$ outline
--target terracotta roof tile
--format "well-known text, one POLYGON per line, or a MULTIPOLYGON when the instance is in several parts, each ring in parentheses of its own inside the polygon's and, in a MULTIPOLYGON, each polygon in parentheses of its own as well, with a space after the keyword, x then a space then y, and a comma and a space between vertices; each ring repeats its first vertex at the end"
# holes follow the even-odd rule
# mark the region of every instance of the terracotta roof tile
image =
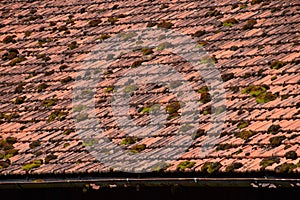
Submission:
MULTIPOLYGON (((47 1, 0 3, 0 60, 0 142, 9 137, 15 137, 17 141, 13 146, 19 152, 9 158, 11 164, 5 168, 0 167, 0 175, 27 174, 68 174, 102 172, 111 173, 112 169, 92 156, 75 125, 73 98, 73 89, 81 85, 77 81, 63 82, 62 80, 69 77, 75 79, 78 71, 82 70, 84 62, 92 48, 99 44, 106 44, 98 38, 103 34, 115 35, 125 31, 146 28, 148 22, 159 23, 164 20, 173 24, 172 29, 184 34, 190 35, 216 59, 215 65, 223 76, 232 73, 232 77, 224 81, 227 108, 223 130, 220 137, 214 138, 204 134, 196 137, 186 151, 177 159, 168 161, 170 165, 165 171, 204 172, 205 163, 210 162, 220 164, 217 171, 225 173, 237 162, 242 165, 233 171, 239 173, 250 172, 260 172, 262 159, 274 156, 280 157, 280 161, 264 169, 274 171, 275 167, 287 162, 298 163, 299 159, 292 160, 285 157, 286 152, 293 151, 300 155, 299 138, 300 127, 299 62, 300 51, 299 38, 299 4, 295 1, 287 2, 273 1, 268 4, 253 4, 248 2, 246 7, 233 8, 234 1, 164 1, 136 1, 128 2, 120 1, 108 2, 100 1, 86 2, 75 1, 47 1), (246 92, 245 88, 253 85, 265 87, 262 95, 270 92, 276 97, 267 100, 262 96, 246 92), (5 58, 11 49, 18 49, 18 56, 25 56, 26 60, 12 64, 12 59, 5 58), (215 145, 208 155, 203 156, 201 152, 203 144, 214 141, 215 145), (37 159, 42 159, 43 163, 39 166, 26 171, 23 166, 37 159), (54 121, 48 119, 56 110, 68 113, 65 117, 54 116, 54 121), (275 124, 281 125, 279 130, 273 135, 268 128, 275 124), (193 165, 182 170, 177 166, 188 160, 193 165), (270 139, 278 136, 284 136, 278 144, 271 144, 270 139), (276 60, 284 64, 272 70, 271 63, 276 60), (34 141, 41 141, 41 146, 31 149, 29 145, 34 141), (232 18, 237 19, 236 23, 224 25, 224 21, 232 18), (51 153, 58 156, 46 163, 45 158, 51 153), (88 24, 92 19, 102 19, 96 26, 88 24), (56 98, 52 104, 43 106, 43 101, 56 98), (47 87, 38 92, 38 85, 45 82, 47 87), (77 48, 69 49, 69 45, 76 40, 77 48), (23 102, 15 103, 16 98, 26 96, 23 102), (6 37, 16 35, 11 41, 5 42, 6 37), (204 31, 199 37, 195 37, 195 31, 204 31), (249 20, 256 20, 255 24, 246 26, 249 20), (244 121, 250 122, 243 127, 237 127, 244 121), (43 60, 43 54, 50 57, 43 60), (60 68, 64 64, 68 66, 64 69, 60 68)), ((130 127, 119 127, 115 120, 119 115, 112 112, 109 98, 115 93, 108 92, 107 88, 117 84, 116 80, 132 69, 128 67, 138 59, 144 59, 142 73, 157 71, 161 69, 151 70, 150 65, 162 64, 180 71, 196 93, 205 83, 204 79, 191 66, 166 50, 160 51, 156 50, 148 57, 139 51, 127 53, 114 62, 112 74, 108 71, 101 75, 95 89, 96 115, 105 136, 118 145, 122 142, 128 132, 134 136, 145 136, 133 144, 120 146, 129 149, 137 144, 146 146, 142 152, 147 152, 156 157, 168 157, 175 153, 174 149, 162 148, 173 140, 173 145, 180 146, 188 140, 184 137, 174 139, 180 123, 189 123, 190 118, 180 121, 182 116, 167 120, 160 132, 155 132, 155 127, 145 126, 134 129, 130 127)), ((168 103, 176 98, 164 87, 144 85, 130 97, 131 106, 128 117, 132 118, 136 124, 147 124, 152 116, 137 110, 149 104, 160 103, 164 111, 168 103)), ((212 117, 217 116, 209 113, 211 102, 198 105, 199 121, 197 129, 209 130, 212 117)), ((150 166, 154 161, 146 158, 138 164, 145 167, 150 166)), ((114 158, 116 162, 126 157, 120 151, 114 158)), ((186 105, 192 106, 192 97, 186 96, 186 105)), ((174 39, 177 44, 183 43, 182 38, 174 39)), ((104 65, 107 60, 100 60, 97 65, 104 65)), ((0 149, 0 161, 5 160, 1 153, 5 150, 0 149)), ((81 128, 90 126, 90 122, 85 122, 81 128)), ((168 81, 168 76, 158 80, 163 82, 168 81)), ((299 166, 293 170, 299 174, 299 166)), ((151 40, 145 38, 144 45, 151 40)), ((200 100, 202 94, 195 93, 200 100)))

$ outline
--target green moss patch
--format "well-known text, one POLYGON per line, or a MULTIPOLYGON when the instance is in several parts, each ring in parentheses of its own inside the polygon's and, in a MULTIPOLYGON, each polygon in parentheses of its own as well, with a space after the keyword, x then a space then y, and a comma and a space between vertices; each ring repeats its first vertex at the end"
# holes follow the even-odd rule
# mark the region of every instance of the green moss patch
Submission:
POLYGON ((112 17, 114 16, 110 17, 107 19, 107 22, 111 23, 113 25, 118 21, 118 17, 112 17))
POLYGON ((291 173, 296 167, 297 169, 297 165, 296 165, 292 163, 288 163, 286 162, 276 167, 275 168, 275 172, 278 173, 282 173, 280 174, 285 173, 291 173))
POLYGON ((141 60, 138 60, 134 61, 131 65, 132 68, 134 68, 139 66, 145 61, 141 60))
POLYGON ((78 48, 78 45, 76 41, 72 41, 68 46, 69 51, 70 50, 74 50, 72 49, 78 48))
POLYGON ((52 112, 49 116, 47 121, 50 122, 54 121, 55 120, 60 120, 58 121, 64 120, 67 114, 67 113, 60 110, 56 110, 52 112))
POLYGON ((226 167, 225 171, 228 172, 226 173, 233 172, 235 170, 240 168, 243 167, 243 164, 239 162, 235 162, 226 167))
POLYGON ((179 109, 181 108, 180 103, 181 102, 176 101, 174 102, 169 102, 171 103, 167 104, 166 109, 165 109, 168 114, 178 113, 179 109))
POLYGON ((183 171, 188 168, 188 169, 192 168, 195 164, 195 162, 189 161, 185 161, 181 162, 177 165, 176 170, 181 171, 183 171))
POLYGON ((40 141, 36 140, 34 141, 32 141, 29 145, 30 148, 33 149, 40 146, 41 145, 40 141))
POLYGON ((42 92, 43 91, 48 87, 50 86, 45 83, 42 83, 37 86, 38 92, 42 92))
POLYGON ((254 97, 256 100, 256 102, 262 104, 262 103, 266 103, 272 101, 276 99, 278 95, 276 94, 271 94, 273 93, 266 91, 270 88, 266 85, 259 86, 251 85, 242 90, 242 94, 249 94, 250 97, 254 97))
POLYGON ((26 96, 20 96, 18 97, 14 100, 14 104, 20 104, 24 103, 24 102, 26 98, 26 96))
POLYGON ((247 140, 254 135, 255 135, 255 133, 249 130, 244 130, 240 132, 235 134, 235 136, 241 138, 245 140, 247 140))
POLYGON ((248 121, 241 121, 237 124, 237 128, 240 129, 247 128, 245 127, 249 126, 250 122, 248 121))
POLYGON ((50 107, 56 105, 57 101, 57 98, 53 98, 51 99, 46 99, 42 101, 41 105, 45 107, 50 107))
POLYGON ((164 21, 161 22, 157 24, 157 27, 160 28, 171 29, 172 28, 174 24, 170 22, 164 21))
POLYGON ((276 134, 281 130, 281 126, 279 125, 272 124, 268 129, 267 132, 270 134, 276 134))
POLYGON ((278 60, 273 60, 270 65, 270 68, 273 69, 279 69, 286 65, 286 63, 278 60))
POLYGON ((121 141, 121 145, 125 145, 134 144, 137 140, 137 138, 130 136, 128 136, 121 141))
POLYGON ((74 80, 71 76, 67 76, 67 77, 62 79, 61 82, 61 84, 66 84, 74 80))
POLYGON ((53 154, 50 154, 46 156, 45 159, 45 163, 47 164, 52 160, 57 159, 58 156, 53 154))
POLYGON ((11 66, 15 66, 17 64, 22 62, 26 60, 27 59, 23 56, 18 56, 20 57, 17 57, 11 60, 12 61, 8 64, 11 66))
POLYGON ((89 21, 88 24, 89 27, 95 27, 99 25, 102 21, 101 19, 96 19, 89 21))
POLYGON ((286 136, 276 136, 269 139, 269 141, 271 146, 274 147, 280 146, 282 143, 282 141, 286 139, 286 136))
POLYGON ((44 162, 40 159, 36 160, 35 160, 27 164, 24 164, 22 167, 23 170, 28 171, 34 168, 36 168, 40 167, 43 163, 44 162))
POLYGON ((232 144, 226 143, 222 143, 224 144, 219 144, 216 149, 216 151, 223 150, 225 150, 230 149, 234 147, 232 144))
POLYGON ((16 38, 16 35, 9 35, 5 37, 2 41, 2 43, 8 44, 9 43, 16 43, 16 40, 13 38, 16 38))
POLYGON ((208 87, 207 86, 203 86, 198 90, 198 94, 199 93, 201 94, 200 101, 200 102, 204 103, 204 104, 209 102, 211 101, 211 97, 208 91, 208 87))
POLYGON ((8 168, 6 167, 10 166, 10 160, 8 159, 6 160, 0 160, 0 170, 4 168, 8 168))
POLYGON ((278 157, 265 157, 267 158, 263 158, 260 163, 260 167, 261 166, 263 170, 267 167, 273 165, 274 163, 278 163, 280 162, 280 158, 278 157))
POLYGON ((294 160, 298 158, 298 156, 296 152, 291 150, 291 151, 286 152, 284 156, 285 156, 286 159, 290 159, 294 160))
POLYGON ((228 19, 223 22, 223 26, 226 27, 228 27, 233 26, 233 25, 238 23, 238 19, 237 21, 235 18, 232 18, 228 19))
POLYGON ((206 31, 204 30, 200 30, 196 31, 193 35, 193 37, 200 37, 206 34, 206 31))
POLYGON ((80 122, 88 119, 88 113, 80 113, 80 114, 76 116, 76 122, 80 122))
POLYGON ((149 55, 153 53, 154 53, 152 49, 153 48, 142 48, 141 50, 144 56, 145 55, 149 55))
POLYGON ((243 31, 244 30, 252 29, 257 22, 256 20, 252 19, 250 19, 250 21, 249 19, 243 27, 243 31))
POLYGON ((222 166, 223 165, 219 162, 207 162, 202 166, 201 170, 202 172, 206 172, 210 174, 218 172, 218 171, 222 166))
POLYGON ((234 74, 232 73, 228 73, 226 74, 222 74, 221 77, 224 82, 228 81, 234 78, 234 74))

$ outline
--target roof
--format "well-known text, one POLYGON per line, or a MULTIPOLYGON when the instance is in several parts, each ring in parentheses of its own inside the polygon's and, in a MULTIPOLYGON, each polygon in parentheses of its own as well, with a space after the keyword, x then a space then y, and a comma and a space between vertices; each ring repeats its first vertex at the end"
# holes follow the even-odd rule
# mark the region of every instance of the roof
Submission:
MULTIPOLYGON (((238 176, 247 173, 276 173, 280 175, 294 172, 298 175, 300 168, 300 132, 299 58, 300 54, 299 26, 300 4, 296 1, 234 1, 146 1, 16 1, 0 3, 1 20, 0 29, 1 83, 0 112, 0 176, 17 175, 67 175, 105 173, 114 174, 114 168, 102 162, 91 153, 90 146, 94 145, 92 140, 83 140, 76 123, 91 118, 90 113, 83 112, 86 107, 78 105, 74 106, 73 90, 78 82, 77 75, 89 54, 92 47, 123 32, 149 28, 167 28, 191 37, 195 40, 197 45, 209 53, 209 59, 220 73, 226 95, 226 112, 224 126, 214 141, 214 148, 203 157, 200 150, 212 135, 208 135, 210 120, 213 116, 225 112, 225 107, 217 107, 215 113, 211 113, 211 94, 205 83, 190 66, 168 51, 157 48, 151 49, 139 49, 117 58, 114 67, 102 73, 95 97, 96 107, 95 115, 99 120, 104 134, 110 141, 135 155, 144 152, 151 152, 159 157, 167 156, 173 152, 162 148, 172 141, 177 129, 182 107, 167 90, 167 86, 150 84, 140 88, 131 97, 130 117, 140 123, 144 123, 134 136, 128 136, 114 123, 115 119, 110 108, 109 100, 115 91, 112 85, 122 70, 153 64, 163 64, 181 70, 186 80, 190 82, 198 98, 199 123, 192 141, 180 156, 170 160, 166 159, 166 164, 158 169, 164 173, 175 172, 182 174, 190 172, 208 175, 234 173, 238 176), (148 130, 149 115, 150 109, 154 102, 160 105, 170 117, 164 122, 163 132, 138 138, 138 135, 148 130), (145 94, 151 94, 145 99, 145 94)), ((146 166, 153 160, 146 159, 139 164, 146 166)), ((184 140, 178 140, 178 145, 184 144, 184 140)), ((204 65, 208 60, 200 60, 204 65)))

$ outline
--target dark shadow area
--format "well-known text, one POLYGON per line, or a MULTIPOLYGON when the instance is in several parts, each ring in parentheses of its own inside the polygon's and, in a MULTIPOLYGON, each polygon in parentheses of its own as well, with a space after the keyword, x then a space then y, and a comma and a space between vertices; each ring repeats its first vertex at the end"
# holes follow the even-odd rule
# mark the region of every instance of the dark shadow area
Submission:
POLYGON ((207 199, 213 200, 214 199, 230 200, 241 199, 245 200, 250 199, 271 199, 281 197, 283 196, 296 197, 300 195, 300 189, 290 188, 278 188, 274 189, 256 188, 232 188, 190 187, 171 186, 169 187, 158 187, 154 188, 148 187, 106 188, 99 188, 98 190, 88 189, 85 192, 83 188, 59 188, 37 189, 32 189, 4 190, 0 190, 1 199, 3 197, 12 200, 16 199, 45 200, 66 200, 71 199, 75 200, 79 199, 82 200, 101 199, 144 200, 157 200, 161 199, 166 200, 184 200, 207 199))

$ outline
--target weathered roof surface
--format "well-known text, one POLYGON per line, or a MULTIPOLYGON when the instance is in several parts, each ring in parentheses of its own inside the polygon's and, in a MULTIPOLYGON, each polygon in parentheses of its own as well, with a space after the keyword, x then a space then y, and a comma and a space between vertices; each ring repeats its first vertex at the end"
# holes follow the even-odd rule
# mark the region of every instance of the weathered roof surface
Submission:
MULTIPOLYGON (((86 144, 75 130, 75 120, 72 115, 72 95, 76 74, 92 47, 105 38, 105 34, 112 36, 128 30, 146 28, 150 21, 155 29, 158 23, 165 21, 174 24, 170 28, 184 34, 193 36, 205 50, 209 52, 222 75, 226 92, 226 118, 225 125, 213 151, 204 158, 200 156, 202 146, 207 137, 206 133, 210 117, 210 101, 205 101, 206 89, 200 91, 199 120, 198 134, 186 152, 177 159, 169 161, 165 171, 192 171, 208 173, 223 172, 258 172, 263 169, 283 173, 300 171, 300 118, 299 72, 300 50, 300 5, 298 1, 261 1, 257 0, 247 1, 192 1, 56 1, 1 1, 0 6, 0 58, 0 93, 0 175, 27 174, 68 174, 102 172, 112 173, 110 167, 100 162, 87 151, 86 144)), ((176 121, 180 116, 170 119, 164 133, 147 137, 126 146, 125 136, 113 121, 108 99, 113 92, 113 88, 109 88, 115 73, 139 59, 146 59, 145 64, 162 63, 174 66, 176 60, 172 54, 154 49, 148 56, 139 51, 131 53, 117 60, 118 66, 110 72, 103 74, 96 96, 97 116, 106 130, 107 137, 117 144, 128 148, 141 147, 134 150, 155 151, 169 142, 174 132, 176 121)), ((173 97, 168 93, 164 92, 166 88, 153 86, 144 87, 132 99, 133 104, 130 116, 143 123, 148 120, 146 113, 147 101, 141 97, 145 90, 156 95, 154 99, 165 108, 173 97)), ((180 62, 176 65, 184 69, 185 76, 195 86, 195 91, 206 85, 185 64, 180 62)), ((147 158, 143 164, 147 165, 147 158)))

